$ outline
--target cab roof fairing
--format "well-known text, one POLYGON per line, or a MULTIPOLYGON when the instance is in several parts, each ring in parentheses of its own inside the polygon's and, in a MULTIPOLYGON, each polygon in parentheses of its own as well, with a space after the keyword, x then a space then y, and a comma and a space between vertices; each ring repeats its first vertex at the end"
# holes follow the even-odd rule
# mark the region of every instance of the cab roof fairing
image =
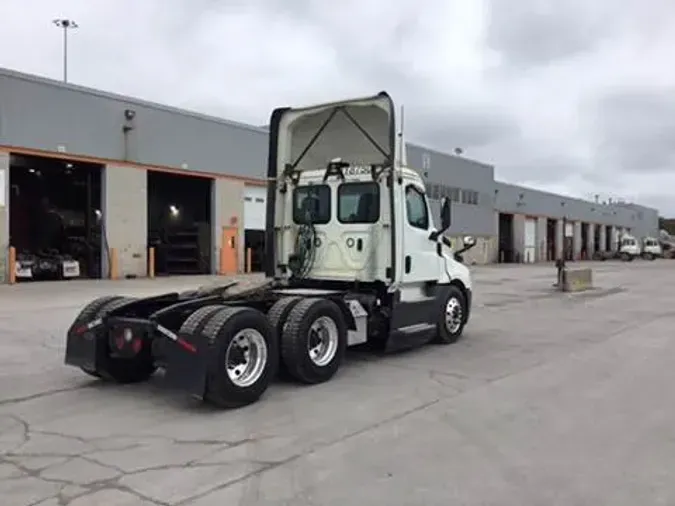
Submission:
POLYGON ((377 165, 389 167, 396 163, 397 141, 394 107, 393 102, 387 93, 383 92, 375 96, 334 102, 302 108, 291 108, 277 109, 273 114, 271 134, 276 137, 276 142, 271 142, 270 148, 276 151, 269 156, 276 158, 268 169, 268 178, 281 182, 295 173, 307 170, 325 169, 331 160, 340 159, 352 165, 377 165))

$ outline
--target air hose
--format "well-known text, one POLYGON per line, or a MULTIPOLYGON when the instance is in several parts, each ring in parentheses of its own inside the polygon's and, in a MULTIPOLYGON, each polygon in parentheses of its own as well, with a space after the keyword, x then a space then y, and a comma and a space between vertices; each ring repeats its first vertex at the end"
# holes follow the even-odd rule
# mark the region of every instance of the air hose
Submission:
POLYGON ((289 268, 294 278, 301 279, 307 276, 313 267, 316 255, 316 230, 311 218, 311 214, 308 210, 303 224, 298 228, 298 232, 296 236, 293 255, 289 262, 289 268))

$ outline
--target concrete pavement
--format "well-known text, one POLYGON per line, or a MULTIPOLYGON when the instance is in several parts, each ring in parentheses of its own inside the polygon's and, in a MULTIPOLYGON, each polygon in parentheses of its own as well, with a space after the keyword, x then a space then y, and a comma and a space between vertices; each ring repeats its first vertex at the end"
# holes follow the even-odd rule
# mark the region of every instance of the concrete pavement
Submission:
POLYGON ((0 498, 8 506, 257 505, 496 505, 675 505, 675 404, 668 388, 674 379, 675 261, 635 262, 629 264, 608 262, 594 265, 597 290, 573 295, 551 294, 555 273, 551 266, 475 267, 475 309, 464 339, 451 347, 431 346, 386 358, 355 351, 333 381, 309 388, 279 382, 255 405, 236 411, 218 411, 163 389, 160 375, 147 384, 122 387, 102 384, 63 364, 64 330, 86 300, 104 293, 146 294, 162 290, 191 288, 195 279, 177 279, 57 283, 0 288, 0 498))

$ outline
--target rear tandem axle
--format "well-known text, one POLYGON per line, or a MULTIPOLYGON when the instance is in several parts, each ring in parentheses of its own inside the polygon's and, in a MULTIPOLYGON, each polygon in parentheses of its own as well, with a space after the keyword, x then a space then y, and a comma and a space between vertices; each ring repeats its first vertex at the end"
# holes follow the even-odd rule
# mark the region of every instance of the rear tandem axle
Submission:
MULTIPOLYGON (((227 408, 239 407, 258 401, 278 372, 305 384, 322 383, 332 378, 340 367, 347 347, 367 343, 389 349, 397 348, 395 336, 402 336, 407 344, 434 341, 448 344, 457 340, 469 316, 470 294, 453 285, 446 285, 434 318, 416 337, 408 331, 391 332, 392 308, 390 301, 383 303, 381 294, 366 291, 353 293, 347 291, 310 288, 283 288, 273 283, 233 295, 226 293, 233 285, 191 292, 166 294, 142 299, 120 296, 107 296, 96 299, 85 306, 68 330, 65 362, 95 377, 119 383, 133 383, 148 380, 158 368, 164 369, 166 383, 193 396, 227 408)), ((412 329, 421 325, 408 325, 412 329)))

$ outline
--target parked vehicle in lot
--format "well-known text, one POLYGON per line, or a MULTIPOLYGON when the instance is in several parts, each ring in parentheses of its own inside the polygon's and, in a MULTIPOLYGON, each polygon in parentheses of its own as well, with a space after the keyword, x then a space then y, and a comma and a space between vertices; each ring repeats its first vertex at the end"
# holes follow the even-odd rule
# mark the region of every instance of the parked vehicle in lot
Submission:
POLYGON ((76 318, 67 334, 66 363, 96 377, 126 383, 147 380, 159 366, 166 370, 165 382, 222 407, 237 407, 257 401, 280 368, 301 383, 313 384, 328 381, 339 369, 348 346, 366 344, 389 351, 430 343, 450 344, 461 336, 471 311, 472 287, 469 269, 463 264, 461 254, 476 244, 474 239, 466 236, 462 250, 455 252, 445 234, 451 223, 451 201, 442 201, 439 226, 434 226, 422 176, 406 165, 402 136, 397 135, 394 104, 385 91, 375 96, 296 109, 282 107, 272 112, 269 145, 266 239, 266 284, 240 293, 231 293, 233 285, 141 298, 110 296, 91 301, 76 318))
POLYGON ((652 260, 663 257, 663 250, 660 243, 658 239, 651 237, 647 237, 643 239, 642 252, 642 257, 647 260, 652 260))
POLYGON ((619 257, 624 261, 632 261, 636 258, 638 258, 641 256, 642 252, 638 239, 633 236, 628 234, 625 234, 620 237, 619 246, 619 257))

